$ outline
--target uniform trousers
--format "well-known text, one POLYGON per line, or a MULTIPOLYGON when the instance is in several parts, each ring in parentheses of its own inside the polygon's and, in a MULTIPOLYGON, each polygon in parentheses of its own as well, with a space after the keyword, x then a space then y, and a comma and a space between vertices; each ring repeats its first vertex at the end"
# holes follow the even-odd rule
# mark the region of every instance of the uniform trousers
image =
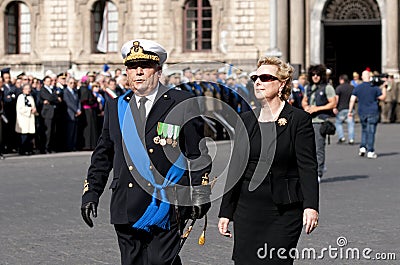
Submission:
POLYGON ((119 247, 121 254, 121 265, 182 265, 179 255, 173 264, 170 264, 178 250, 180 242, 180 236, 177 224, 175 222, 171 224, 171 229, 167 231, 165 230, 154 228, 151 233, 135 229, 133 229, 131 224, 115 224, 114 226, 117 234, 119 247))

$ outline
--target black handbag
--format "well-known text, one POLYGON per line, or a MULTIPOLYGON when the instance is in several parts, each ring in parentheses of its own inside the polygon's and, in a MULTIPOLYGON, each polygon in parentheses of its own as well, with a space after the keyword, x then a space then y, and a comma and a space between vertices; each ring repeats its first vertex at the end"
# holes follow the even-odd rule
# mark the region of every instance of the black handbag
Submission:
POLYGON ((328 144, 330 144, 330 135, 334 135, 336 131, 336 127, 335 126, 331 121, 327 120, 325 120, 325 121, 321 123, 320 132, 321 135, 325 137, 328 136, 328 144))
POLYGON ((325 121, 321 123, 320 131, 321 135, 325 136, 328 135, 334 135, 336 131, 336 127, 335 126, 331 121, 327 120, 325 120, 325 121))

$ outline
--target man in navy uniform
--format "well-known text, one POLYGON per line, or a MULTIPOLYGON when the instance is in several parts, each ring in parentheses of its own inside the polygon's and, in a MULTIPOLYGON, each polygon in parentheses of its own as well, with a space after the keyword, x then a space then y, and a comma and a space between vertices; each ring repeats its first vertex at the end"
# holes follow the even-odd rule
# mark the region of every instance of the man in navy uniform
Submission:
MULTIPOLYGON (((129 41, 124 44, 121 51, 128 78, 129 91, 119 97, 107 102, 104 113, 104 125, 98 144, 93 153, 83 193, 81 211, 84 220, 90 227, 94 226, 90 216, 96 217, 99 199, 105 188, 110 171, 114 168, 114 177, 110 186, 112 190, 111 207, 111 222, 114 226, 117 234, 122 264, 148 265, 153 264, 171 264, 179 248, 182 219, 201 219, 210 208, 210 198, 211 190, 208 181, 211 165, 211 160, 203 136, 203 121, 200 115, 198 106, 190 93, 173 89, 169 89, 159 82, 163 64, 167 58, 167 53, 161 45, 149 40, 139 39, 129 41), (186 207, 177 207, 186 197, 191 197, 190 203, 185 202, 186 207)), ((182 264, 178 255, 173 264, 182 264)))

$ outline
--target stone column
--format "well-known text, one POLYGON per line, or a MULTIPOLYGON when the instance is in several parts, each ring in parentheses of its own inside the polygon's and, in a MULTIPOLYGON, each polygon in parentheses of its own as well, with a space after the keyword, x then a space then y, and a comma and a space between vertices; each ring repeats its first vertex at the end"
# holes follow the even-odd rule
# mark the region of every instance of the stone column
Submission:
POLYGON ((278 30, 277 23, 277 0, 270 0, 270 46, 266 53, 266 56, 275 56, 280 57, 282 54, 278 48, 277 45, 277 28, 278 30))
POLYGON ((277 2, 277 46, 279 50, 280 50, 282 54, 282 58, 285 62, 289 60, 289 12, 288 1, 283 1, 281 0, 277 2))
POLYGON ((382 71, 388 72, 399 73, 399 54, 398 49, 399 49, 398 26, 399 28, 398 21, 399 21, 398 16, 398 0, 387 0, 386 3, 387 20, 386 21, 387 28, 382 30, 386 30, 387 42, 387 49, 386 60, 386 65, 382 71))
POLYGON ((305 26, 304 28, 305 23, 304 0, 298 0, 294 1, 291 1, 290 6, 290 56, 289 61, 293 64, 300 64, 303 71, 305 67, 305 57, 304 59, 305 49, 304 45, 305 41, 304 37, 305 35, 305 26))

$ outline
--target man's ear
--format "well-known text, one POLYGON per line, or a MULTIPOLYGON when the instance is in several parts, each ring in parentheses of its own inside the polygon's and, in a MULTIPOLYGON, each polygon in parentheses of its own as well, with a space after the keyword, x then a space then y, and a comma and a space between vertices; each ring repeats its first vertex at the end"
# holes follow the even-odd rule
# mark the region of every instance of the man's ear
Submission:
POLYGON ((163 67, 159 66, 157 68, 157 73, 160 78, 162 75, 162 68, 163 67))

